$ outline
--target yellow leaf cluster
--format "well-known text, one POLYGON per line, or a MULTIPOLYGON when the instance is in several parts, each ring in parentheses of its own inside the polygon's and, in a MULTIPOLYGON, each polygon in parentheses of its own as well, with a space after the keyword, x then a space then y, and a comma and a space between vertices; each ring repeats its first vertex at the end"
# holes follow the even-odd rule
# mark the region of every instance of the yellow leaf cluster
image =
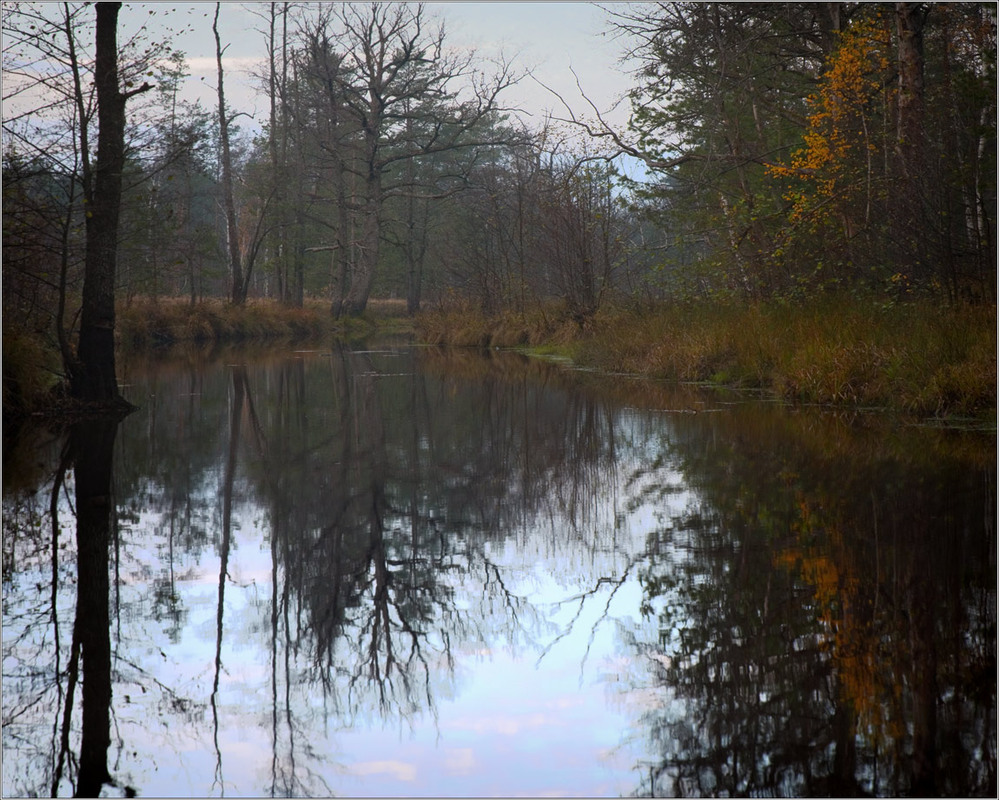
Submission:
POLYGON ((808 98, 809 114, 802 147, 793 152, 788 162, 771 165, 767 171, 773 176, 798 179, 805 187, 786 192, 785 198, 792 206, 790 221, 796 224, 808 218, 816 225, 831 217, 841 214, 843 206, 863 188, 869 158, 880 148, 873 135, 877 112, 889 98, 885 76, 889 66, 890 38, 887 28, 878 16, 855 24, 840 34, 840 42, 820 80, 818 91, 808 98))

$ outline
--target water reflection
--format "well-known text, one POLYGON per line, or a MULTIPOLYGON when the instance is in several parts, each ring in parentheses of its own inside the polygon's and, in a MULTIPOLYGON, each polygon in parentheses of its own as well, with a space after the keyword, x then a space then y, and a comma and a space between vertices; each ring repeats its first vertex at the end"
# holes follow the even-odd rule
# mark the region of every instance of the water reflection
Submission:
POLYGON ((267 354, 193 352, 127 368, 130 398, 143 408, 120 424, 75 431, 64 454, 58 438, 19 447, 38 479, 13 484, 7 476, 29 474, 4 447, 4 794, 131 792, 146 794, 571 794, 700 795, 995 794, 995 439, 742 403, 651 384, 567 372, 525 358, 390 347, 267 354), (76 542, 59 532, 76 515, 76 542), (82 651, 82 706, 76 699, 82 651))
POLYGON ((886 445, 847 450, 838 442, 774 429, 746 430, 748 419, 733 428, 731 416, 718 415, 700 428, 697 449, 679 445, 674 451, 684 473, 698 482, 699 500, 656 532, 659 552, 642 578, 660 623, 655 677, 671 703, 642 716, 660 752, 645 789, 667 794, 894 795, 990 795, 995 793, 995 476, 989 461, 980 470, 948 459, 926 468, 936 454, 886 445))
MULTIPOLYGON (((50 736, 50 786, 34 788, 57 795, 65 771, 74 772, 74 795, 96 797, 104 785, 114 783, 108 768, 108 752, 111 742, 110 720, 112 685, 110 622, 110 545, 116 521, 112 475, 113 449, 118 426, 117 419, 96 419, 74 424, 65 436, 48 495, 48 525, 42 525, 42 516, 31 511, 22 521, 23 499, 11 509, 5 501, 4 532, 5 555, 15 556, 4 571, 4 691, 17 694, 17 705, 4 705, 4 727, 36 709, 44 697, 52 706, 53 721, 50 736), (53 666, 51 673, 38 669, 42 663, 26 664, 27 671, 16 670, 27 646, 45 662, 49 653, 36 651, 31 621, 23 630, 17 621, 10 626, 11 588, 17 584, 16 565, 20 559, 16 542, 20 533, 32 537, 31 548, 47 545, 50 565, 49 586, 37 580, 35 603, 27 614, 51 623, 53 666), (68 642, 60 642, 60 555, 70 543, 64 542, 59 497, 71 468, 75 477, 75 610, 68 642), (79 704, 80 714, 75 749, 70 742, 73 715, 79 704), (17 521, 8 526, 11 510, 17 521), (69 658, 62 664, 64 651, 69 658)), ((9 757, 7 731, 4 733, 5 759, 9 757)))

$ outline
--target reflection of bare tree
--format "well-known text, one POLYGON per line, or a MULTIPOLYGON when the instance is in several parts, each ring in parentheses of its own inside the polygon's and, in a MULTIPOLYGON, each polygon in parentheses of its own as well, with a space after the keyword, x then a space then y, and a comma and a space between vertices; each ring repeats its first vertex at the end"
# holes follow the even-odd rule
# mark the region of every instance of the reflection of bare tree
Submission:
POLYGON ((55 638, 55 679, 62 716, 51 786, 53 797, 57 792, 68 760, 77 768, 75 793, 79 796, 97 796, 104 783, 113 783, 107 764, 107 755, 110 744, 111 662, 109 595, 109 539, 114 506, 111 487, 111 471, 114 442, 118 424, 116 419, 97 418, 74 426, 56 472, 50 496, 52 573, 50 618, 55 638), (68 466, 74 460, 74 464, 77 523, 77 589, 76 614, 66 674, 67 683, 64 694, 61 682, 58 606, 60 530, 58 510, 58 498, 68 466), (82 697, 82 734, 78 759, 71 753, 70 732, 81 661, 83 666, 82 697))
MULTIPOLYGON (((51 621, 54 639, 55 661, 54 669, 60 706, 63 699, 62 683, 59 681, 61 652, 59 633, 58 599, 59 573, 58 569, 60 529, 58 508, 59 504, 59 494, 64 485, 64 480, 71 456, 70 441, 68 438, 55 474, 50 497, 49 510, 52 532, 51 550, 52 558, 51 593, 51 621)), ((74 628, 67 681, 65 710, 59 739, 58 756, 52 781, 51 796, 57 796, 59 785, 62 779, 63 768, 69 749, 69 731, 78 673, 80 643, 74 628)))
POLYGON ((215 784, 220 786, 224 793, 224 782, 222 764, 222 754, 219 744, 219 721, 217 704, 222 660, 224 606, 226 581, 228 577, 228 562, 231 543, 233 494, 244 402, 247 391, 246 370, 244 366, 233 366, 232 371, 232 401, 229 416, 230 433, 222 485, 222 537, 220 547, 220 564, 216 621, 216 643, 213 687, 210 700, 213 722, 213 737, 216 754, 215 784))
POLYGON ((4 503, 4 539, 23 574, 36 576, 38 595, 17 587, 20 581, 5 586, 4 677, 4 737, 5 787, 11 773, 7 765, 17 763, 24 772, 24 783, 13 793, 24 795, 64 793, 67 781, 76 795, 96 796, 104 784, 113 784, 108 752, 120 717, 113 728, 112 684, 124 689, 121 696, 127 707, 130 684, 142 695, 162 694, 171 709, 185 702, 133 660, 123 639, 121 620, 133 611, 122 607, 119 596, 116 480, 112 481, 112 458, 120 440, 117 420, 91 419, 72 427, 48 484, 46 509, 28 509, 28 515, 11 515, 7 494, 4 503), (76 539, 62 536, 67 510, 76 516, 76 539), (39 566, 48 561, 47 581, 42 582, 39 566), (8 602, 24 609, 24 613, 10 615, 8 602), (35 606, 36 599, 45 599, 46 609, 35 606), (12 664, 22 668, 8 673, 12 664))
POLYGON ((331 360, 331 375, 338 406, 334 425, 339 434, 333 442, 333 473, 325 503, 329 521, 316 532, 303 575, 303 586, 323 587, 323 592, 308 591, 303 598, 309 610, 309 631, 315 642, 315 665, 326 688, 332 688, 338 676, 344 680, 346 708, 357 708, 358 698, 371 689, 379 708, 407 715, 422 703, 433 705, 428 689, 431 667, 423 651, 426 634, 422 624, 429 615, 428 603, 433 603, 435 575, 419 549, 414 528, 407 539, 412 551, 404 555, 405 538, 400 528, 386 530, 387 516, 393 513, 386 501, 386 486, 389 476, 384 427, 374 368, 368 353, 351 356, 342 350, 331 360), (355 651, 348 662, 337 657, 338 648, 348 640, 355 651), (422 686, 422 701, 416 700, 417 685, 422 686), (344 663, 350 663, 349 674, 342 674, 344 663))
POLYGON ((82 712, 82 736, 76 794, 80 796, 97 796, 103 784, 112 782, 107 763, 108 749, 110 745, 111 661, 109 599, 109 546, 111 522, 114 511, 111 486, 113 448, 118 425, 117 419, 99 418, 76 426, 72 433, 75 467, 78 564, 77 619, 73 639, 78 639, 83 663, 82 712))
MULTIPOLYGON (((574 550, 599 527, 590 506, 607 474, 594 464, 613 460, 612 421, 601 405, 563 395, 550 396, 522 376, 466 382, 456 400, 454 387, 414 369, 409 352, 351 352, 341 349, 333 353, 326 376, 295 361, 284 364, 269 382, 279 390, 279 403, 267 406, 253 425, 260 463, 257 481, 270 500, 272 535, 272 726, 276 743, 279 723, 285 722, 289 745, 295 736, 287 693, 295 680, 289 659, 303 649, 309 655, 310 677, 321 685, 330 710, 348 719, 369 709, 405 719, 434 708, 435 687, 450 679, 456 644, 534 640, 542 623, 540 612, 510 586, 515 577, 489 551, 490 541, 502 541, 539 518, 551 519, 552 539, 541 551, 574 550), (283 654, 285 697, 279 698, 277 669, 283 654), (470 598, 455 591, 460 586, 477 585, 470 598), (564 535, 566 518, 572 522, 570 538, 564 535)), ((274 785, 294 786, 290 757, 279 781, 276 751, 272 769, 274 785)))

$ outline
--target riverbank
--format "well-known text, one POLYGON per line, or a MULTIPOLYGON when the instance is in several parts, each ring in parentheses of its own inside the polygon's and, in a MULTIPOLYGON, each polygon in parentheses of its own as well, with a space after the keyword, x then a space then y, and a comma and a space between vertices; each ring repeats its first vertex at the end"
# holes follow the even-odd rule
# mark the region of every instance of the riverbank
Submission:
MULTIPOLYGON (((369 302, 368 311, 360 317, 337 320, 331 318, 328 301, 307 300, 302 308, 294 308, 269 300, 252 300, 241 306, 234 306, 224 300, 206 300, 193 305, 182 299, 163 298, 159 299, 136 299, 127 304, 119 304, 116 313, 116 340, 119 353, 129 353, 178 344, 237 344, 253 342, 296 342, 340 337, 346 339, 361 338, 375 332, 412 332, 412 321, 407 317, 405 300, 374 300, 369 302)), ((53 334, 25 330, 5 323, 3 331, 3 411, 5 423, 35 413, 58 412, 61 405, 56 401, 62 381, 62 362, 53 334)))
POLYGON ((840 299, 804 304, 673 304, 604 310, 581 325, 552 309, 488 317, 465 307, 423 314, 417 321, 417 336, 430 343, 495 347, 520 347, 536 353, 567 357, 580 366, 678 381, 760 390, 787 401, 861 408, 873 407, 938 418, 974 417, 994 426, 996 402, 996 315, 995 306, 963 306, 951 308, 927 302, 883 306, 861 299, 840 299))
MULTIPOLYGON (((328 337, 359 338, 375 333, 413 333, 424 343, 455 346, 517 348, 539 355, 564 357, 583 367, 669 380, 759 390, 786 401, 858 408, 879 408, 953 421, 969 417, 994 428, 996 401, 996 312, 994 306, 945 307, 927 302, 884 306, 853 299, 804 304, 672 304, 604 310, 581 325, 556 306, 539 306, 528 312, 485 316, 469 305, 424 312, 414 320, 407 318, 403 301, 372 301, 364 317, 333 321, 325 303, 309 302, 299 310, 268 301, 255 301, 238 308, 217 300, 192 305, 172 300, 134 302, 119 309, 117 324, 119 348, 128 353, 176 343, 291 342, 328 337)), ((3 406, 5 419, 44 409, 61 378, 58 352, 38 334, 5 328, 3 339, 3 406)))
POLYGON ((224 300, 206 300, 194 305, 178 300, 142 300, 119 308, 117 312, 117 332, 119 345, 124 348, 141 348, 154 345, 187 342, 203 343, 210 342, 226 343, 267 340, 298 340, 334 335, 350 337, 363 335, 387 327, 410 327, 404 301, 371 300, 366 314, 355 318, 332 319, 327 301, 308 300, 299 309, 268 300, 252 300, 238 307, 224 300))

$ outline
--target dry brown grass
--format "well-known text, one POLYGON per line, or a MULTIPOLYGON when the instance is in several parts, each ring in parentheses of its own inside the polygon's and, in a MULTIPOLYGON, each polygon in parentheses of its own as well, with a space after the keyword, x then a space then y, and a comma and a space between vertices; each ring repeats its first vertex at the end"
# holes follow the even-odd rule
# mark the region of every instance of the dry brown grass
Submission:
POLYGON ((799 305, 673 304, 641 309, 607 309, 582 326, 563 320, 557 309, 537 310, 531 315, 500 315, 488 318, 466 306, 420 316, 418 331, 428 342, 478 346, 526 346, 567 355, 582 364, 609 370, 684 381, 763 389, 785 399, 801 402, 859 407, 874 406, 927 415, 973 415, 994 412, 996 404, 996 314, 994 306, 964 306, 948 308, 930 302, 884 307, 867 300, 840 297, 799 305))
POLYGON ((330 333, 335 327, 326 305, 313 301, 300 308, 292 308, 269 300, 252 300, 241 306, 234 306, 223 300, 206 300, 192 306, 188 302, 174 299, 138 299, 117 309, 117 332, 121 344, 132 347, 140 347, 152 344, 186 341, 200 342, 213 341, 241 341, 253 339, 299 339, 330 333))

